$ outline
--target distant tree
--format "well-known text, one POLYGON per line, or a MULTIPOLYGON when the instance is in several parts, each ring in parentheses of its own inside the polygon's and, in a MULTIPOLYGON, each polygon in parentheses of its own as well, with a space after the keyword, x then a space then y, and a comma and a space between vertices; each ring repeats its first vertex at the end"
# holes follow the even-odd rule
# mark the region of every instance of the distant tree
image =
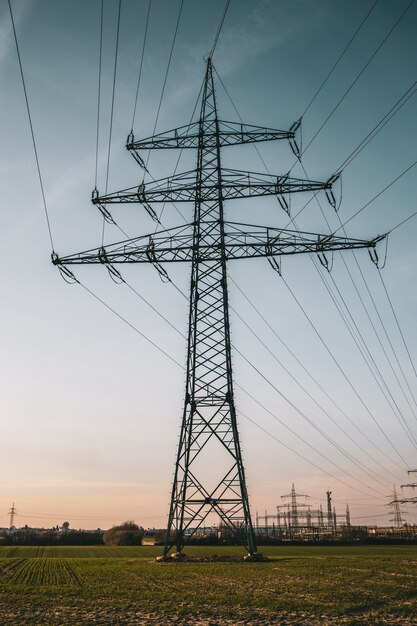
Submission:
POLYGON ((64 532, 68 532, 70 524, 68 523, 70 522, 65 521, 62 525, 62 529, 64 532))
POLYGON ((103 540, 106 545, 124 546, 141 545, 144 529, 136 524, 136 523, 130 520, 119 525, 115 526, 104 532, 103 540))

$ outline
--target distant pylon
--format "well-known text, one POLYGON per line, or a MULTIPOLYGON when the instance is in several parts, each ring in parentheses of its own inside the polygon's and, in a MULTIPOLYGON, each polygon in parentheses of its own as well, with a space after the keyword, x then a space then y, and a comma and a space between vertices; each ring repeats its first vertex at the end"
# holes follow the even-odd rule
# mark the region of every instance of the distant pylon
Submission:
POLYGON ((281 499, 285 501, 285 499, 290 498, 291 500, 289 504, 287 505, 288 509, 288 518, 293 528, 298 527, 298 511, 299 507, 306 507, 310 506, 304 503, 302 504, 298 503, 297 498, 302 498, 309 499, 310 496, 303 494, 296 494, 294 483, 292 483, 291 493, 281 496, 281 499))
POLYGON ((13 501, 13 504, 9 511, 10 519, 9 527, 10 529, 14 528, 14 518, 17 513, 17 512, 13 501))
POLYGON ((400 502, 398 498, 398 495, 396 491, 395 484, 394 487, 393 498, 390 504, 393 510, 393 517, 391 520, 396 528, 402 528, 404 525, 404 521, 402 516, 402 512, 400 506, 400 502))
MULTIPOLYGON (((402 497, 399 501, 401 503, 408 504, 406 503, 416 504, 417 502, 417 498, 414 494, 413 496, 407 495, 406 497, 402 497)), ((411 482, 413 483, 403 484, 401 485, 401 489, 408 488, 410 488, 414 491, 417 487, 417 483, 415 482, 411 482)), ((407 470, 408 475, 413 474, 417 474, 417 469, 407 470)))

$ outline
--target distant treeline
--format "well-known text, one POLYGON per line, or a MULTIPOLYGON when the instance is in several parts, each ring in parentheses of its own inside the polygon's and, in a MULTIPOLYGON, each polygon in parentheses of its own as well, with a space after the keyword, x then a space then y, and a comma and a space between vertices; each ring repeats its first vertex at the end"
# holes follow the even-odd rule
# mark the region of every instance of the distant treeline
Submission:
POLYGON ((103 545, 103 537, 104 531, 100 530, 95 531, 81 530, 69 530, 65 532, 53 530, 20 529, 7 534, 0 535, 0 545, 12 546, 13 545, 57 546, 66 545, 103 545))

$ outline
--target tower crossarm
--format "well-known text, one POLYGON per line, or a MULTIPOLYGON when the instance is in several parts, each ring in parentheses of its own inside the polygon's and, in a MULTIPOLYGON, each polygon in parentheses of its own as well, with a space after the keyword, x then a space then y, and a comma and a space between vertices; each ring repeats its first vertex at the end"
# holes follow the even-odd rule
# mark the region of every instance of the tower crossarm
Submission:
MULTIPOLYGON (((196 172, 193 170, 151 182, 147 184, 142 183, 139 187, 131 188, 102 196, 93 197, 92 202, 100 205, 129 202, 147 204, 156 202, 160 203, 171 202, 195 202, 197 194, 202 201, 212 201, 217 197, 219 190, 217 179, 206 181, 202 188, 196 187, 196 172)), ((221 172, 221 179, 223 200, 274 195, 281 196, 287 194, 303 192, 315 192, 321 190, 330 190, 334 182, 334 176, 325 182, 294 178, 287 175, 275 175, 223 168, 221 172)))
MULTIPOLYGON (((225 146, 284 139, 289 140, 294 151, 295 134, 300 124, 296 121, 288 131, 280 130, 248 124, 219 120, 217 129, 214 122, 205 129, 204 139, 206 147, 216 146, 219 141, 220 146, 225 146)), ((150 137, 135 141, 133 134, 129 134, 126 145, 127 149, 133 153, 141 150, 156 149, 174 149, 197 148, 199 140, 199 122, 189 124, 150 137)))
MULTIPOLYGON (((373 249, 386 235, 382 235, 370 240, 364 240, 313 233, 285 230, 277 228, 225 222, 224 251, 220 240, 208 237, 199 245, 198 252, 200 262, 217 261, 224 252, 226 260, 267 257, 311 253, 321 254, 338 250, 368 248, 373 249)), ((54 254, 53 261, 54 265, 108 264, 187 262, 191 260, 195 250, 192 231, 193 223, 185 226, 170 229, 154 234, 146 235, 72 255, 60 257, 54 254)), ((207 223, 207 230, 211 225, 207 223)))

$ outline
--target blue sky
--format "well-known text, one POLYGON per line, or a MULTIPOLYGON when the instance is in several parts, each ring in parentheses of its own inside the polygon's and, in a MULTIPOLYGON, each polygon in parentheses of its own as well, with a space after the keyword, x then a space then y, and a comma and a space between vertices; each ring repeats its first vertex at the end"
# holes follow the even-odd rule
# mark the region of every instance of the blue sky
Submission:
MULTIPOLYGON (((3 447, 0 463, 0 524, 7 524, 7 510, 15 500, 19 523, 52 524, 68 519, 73 526, 104 526, 131 517, 146 526, 165 524, 184 390, 184 372, 114 316, 78 285, 68 286, 50 262, 50 248, 7 2, 0 2, 0 168, 2 188, 1 307, 0 411, 3 447)), ((332 273, 323 277, 332 290, 349 305, 354 333, 363 337, 372 359, 367 366, 309 257, 283 258, 283 282, 264 259, 229 265, 232 340, 282 394, 381 481, 373 480, 308 424, 264 379, 260 378, 236 352, 234 356, 235 380, 266 407, 267 412, 237 388, 236 398, 252 511, 272 510, 293 482, 317 504, 330 487, 339 513, 348 501, 356 522, 383 523, 392 517, 385 505, 395 483, 408 482, 406 468, 415 466, 416 449, 399 424, 403 416, 415 434, 417 408, 408 387, 417 398, 416 380, 376 269, 364 250, 356 256, 388 335, 387 339, 351 252, 345 255, 346 264, 379 336, 379 343, 340 256, 335 255, 332 273), (290 287, 368 409, 358 399, 292 297, 290 287), (353 440, 344 435, 281 367, 277 358, 353 440), (268 328, 243 296, 236 283, 269 321, 268 328), (237 312, 270 349, 269 354, 240 319, 237 312), (398 408, 396 416, 370 371, 398 408), (318 469, 282 445, 286 444, 322 469, 318 469), (309 373, 288 352, 276 335, 281 337, 309 373), (307 443, 288 432, 276 418, 297 432, 307 443), (243 413, 273 436, 244 418, 243 413), (312 381, 312 374, 328 396, 312 381)), ((101 245, 102 219, 89 200, 94 188, 100 1, 16 0, 12 1, 55 249, 62 255, 101 245)), ((231 0, 213 62, 244 122, 285 129, 298 119, 374 2, 332 0, 267 1, 231 0)), ((303 156, 303 164, 310 179, 326 180, 415 81, 417 6, 414 2, 303 156)), ((189 122, 204 72, 204 56, 210 50, 224 7, 223 1, 185 0, 157 127, 158 132, 189 122)), ((343 223, 416 160, 416 100, 413 96, 343 172, 340 217, 343 223)), ((141 173, 124 146, 131 123, 148 2, 122 1, 120 36, 109 174, 109 192, 138 184, 141 173)), ((307 145, 410 2, 379 0, 349 49, 303 118, 303 145, 307 145)), ((137 138, 152 134, 180 2, 153 0, 134 131, 137 138)), ((386 266, 382 274, 414 363, 417 358, 416 218, 390 234, 386 266)), ((114 284, 103 267, 84 267, 75 272, 83 283, 179 362, 185 364, 186 342, 125 286, 114 284)), ((415 211, 414 168, 346 225, 348 236, 367 239, 387 231, 415 211)), ((103 192, 105 183, 118 2, 105 0, 98 187, 103 192)), ((153 267, 132 266, 122 272, 131 285, 185 334, 187 323, 187 302, 169 285, 162 284, 153 267)), ((289 220, 273 197, 226 205, 227 219, 285 227, 289 220)), ((154 231, 154 224, 140 206, 114 207, 114 219, 132 236, 154 231)), ((271 172, 284 175, 295 161, 288 144, 278 142, 260 145, 260 153, 271 172)), ((256 151, 248 146, 225 151, 223 164, 248 170, 265 171, 256 151)), ((326 233, 330 231, 315 200, 296 218, 299 229, 326 233)), ((154 153, 148 165, 155 179, 172 173, 177 154, 154 153)), ((221 85, 217 83, 220 117, 233 120, 238 117, 221 85)), ((189 267, 170 267, 171 276, 182 289, 188 290, 189 267)), ((340 225, 337 215, 320 195, 321 204, 332 231, 340 225)), ((164 226, 177 225, 180 218, 173 207, 165 207, 164 226)), ((121 232, 108 226, 105 241, 118 241, 121 232)), ((293 198, 293 216, 310 197, 293 198)), ((194 154, 180 162, 180 170, 193 167, 194 154)), ((306 176, 298 164, 292 175, 306 176)), ((185 206, 184 215, 191 219, 192 207, 185 206)), ((416 518, 410 507, 408 522, 416 518)))

